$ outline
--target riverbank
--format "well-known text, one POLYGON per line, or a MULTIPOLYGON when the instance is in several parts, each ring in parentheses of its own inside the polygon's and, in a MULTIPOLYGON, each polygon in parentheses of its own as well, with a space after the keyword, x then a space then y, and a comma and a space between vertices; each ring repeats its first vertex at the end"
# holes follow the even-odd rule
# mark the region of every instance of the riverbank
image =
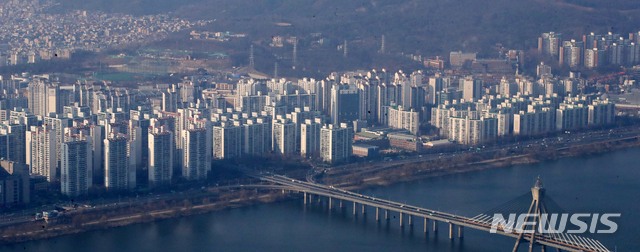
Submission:
MULTIPOLYGON (((95 210, 89 209, 65 214, 48 222, 42 221, 35 221, 6 227, 0 230, 0 244, 9 244, 97 230, 124 226, 134 224, 206 213, 219 210, 273 202, 296 198, 295 194, 284 194, 280 191, 268 190, 262 191, 258 188, 247 187, 243 188, 239 187, 230 191, 213 188, 206 192, 202 192, 195 195, 178 195, 169 198, 145 202, 132 202, 114 208, 100 209, 95 210)), ((630 138, 609 140, 560 148, 551 148, 544 150, 535 149, 528 153, 516 155, 496 156, 488 158, 479 153, 469 153, 462 156, 454 156, 421 163, 404 164, 368 173, 362 172, 357 174, 360 178, 356 180, 351 180, 353 175, 331 176, 322 176, 322 182, 350 190, 362 189, 367 187, 386 186, 397 183, 445 175, 506 167, 514 165, 529 164, 553 160, 561 158, 596 154, 640 146, 640 142, 637 137, 630 138)))
POLYGON ((504 168, 516 165, 525 165, 551 161, 563 158, 602 154, 608 152, 630 148, 640 147, 640 136, 621 139, 608 140, 560 148, 550 148, 543 150, 535 150, 522 154, 510 156, 502 156, 478 160, 481 156, 468 155, 462 158, 471 161, 461 163, 457 161, 460 157, 444 158, 421 164, 402 165, 370 173, 365 172, 357 175, 363 177, 359 179, 353 179, 353 175, 333 177, 329 175, 322 178, 321 182, 348 190, 359 190, 372 187, 387 186, 398 183, 425 179, 428 178, 468 172, 481 171, 491 169, 504 168))
POLYGON ((168 219, 201 214, 232 208, 237 208, 285 200, 292 196, 275 191, 263 192, 255 190, 248 190, 226 191, 213 190, 198 196, 180 200, 169 199, 140 203, 130 203, 115 208, 98 210, 88 209, 62 214, 58 217, 46 220, 38 220, 5 227, 0 231, 0 245, 5 245, 35 240, 52 238, 58 236, 75 234, 89 231, 113 228, 168 219))

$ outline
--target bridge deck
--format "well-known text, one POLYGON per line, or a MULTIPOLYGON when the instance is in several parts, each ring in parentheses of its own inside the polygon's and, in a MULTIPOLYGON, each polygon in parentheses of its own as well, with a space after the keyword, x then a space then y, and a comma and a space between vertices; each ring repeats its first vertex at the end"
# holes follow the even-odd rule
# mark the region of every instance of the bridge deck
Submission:
MULTIPOLYGON (((293 179, 280 175, 266 174, 249 174, 249 175, 262 180, 288 187, 292 191, 304 192, 331 198, 353 202, 360 204, 427 219, 475 229, 487 232, 491 231, 492 223, 492 216, 482 215, 471 218, 456 215, 391 201, 372 197, 328 186, 293 179)), ((606 247, 596 240, 569 234, 542 235, 536 234, 534 238, 536 243, 550 247, 556 248, 567 251, 576 251, 611 252, 606 247)), ((520 233, 512 232, 506 232, 500 228, 495 233, 505 236, 517 238, 520 233)), ((525 234, 523 238, 529 242, 532 238, 530 234, 525 234)))

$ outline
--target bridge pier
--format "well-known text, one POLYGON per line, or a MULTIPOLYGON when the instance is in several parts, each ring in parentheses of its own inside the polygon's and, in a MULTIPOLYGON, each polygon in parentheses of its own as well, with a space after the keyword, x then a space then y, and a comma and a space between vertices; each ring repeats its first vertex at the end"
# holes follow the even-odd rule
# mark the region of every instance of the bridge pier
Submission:
POLYGON ((354 200, 353 205, 353 215, 355 216, 357 213, 357 204, 354 200))
POLYGON ((330 197, 328 197, 328 208, 330 212, 332 209, 332 198, 330 197))
POLYGON ((365 215, 366 213, 366 205, 365 204, 361 204, 362 210, 362 214, 365 215))
POLYGON ((376 209, 375 218, 377 223, 379 220, 379 216, 380 218, 379 213, 379 207, 376 207, 376 209))
POLYGON ((342 209, 343 207, 343 202, 342 198, 339 202, 339 208, 342 209))
POLYGON ((388 222, 389 218, 389 214, 387 209, 385 209, 385 220, 387 220, 388 222))
POLYGON ((303 195, 304 201, 303 199, 304 205, 307 205, 307 194, 305 191, 303 195))
POLYGON ((437 221, 433 220, 432 223, 433 223, 432 227, 433 225, 433 232, 436 233, 438 232, 438 226, 437 221))
POLYGON ((428 233, 428 219, 426 218, 424 218, 424 232, 425 234, 428 233))
POLYGON ((409 214, 408 215, 408 223, 411 228, 413 225, 413 216, 409 214))
POLYGON ((453 235, 454 231, 453 232, 454 226, 452 223, 449 223, 449 239, 452 240, 454 239, 453 235))
POLYGON ((462 226, 458 226, 458 238, 463 238, 464 236, 463 231, 464 233, 464 227, 462 226))
POLYGON ((403 227, 403 213, 401 212, 399 212, 399 223, 400 227, 403 227))

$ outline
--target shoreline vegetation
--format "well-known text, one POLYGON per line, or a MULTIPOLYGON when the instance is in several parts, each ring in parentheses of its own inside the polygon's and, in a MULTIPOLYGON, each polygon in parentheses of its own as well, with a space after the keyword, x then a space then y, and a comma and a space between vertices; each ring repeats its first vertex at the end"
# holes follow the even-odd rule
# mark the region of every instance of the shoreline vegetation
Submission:
MULTIPOLYGON (((286 193, 285 190, 261 190, 258 186, 228 190, 214 188, 185 197, 182 194, 159 200, 149 200, 145 202, 131 202, 100 210, 88 209, 81 209, 47 221, 41 220, 5 226, 0 231, 0 245, 10 245, 30 241, 111 228, 207 213, 225 209, 236 208, 299 198, 297 194, 286 193)), ((372 187, 388 186, 392 184, 454 174, 545 162, 562 158, 592 155, 630 148, 640 147, 640 136, 623 139, 615 139, 561 148, 551 148, 537 149, 513 156, 506 154, 487 158, 475 153, 467 153, 462 156, 449 157, 426 162, 402 164, 371 172, 364 171, 356 174, 323 174, 320 180, 324 183, 333 185, 348 190, 362 189, 372 187)))

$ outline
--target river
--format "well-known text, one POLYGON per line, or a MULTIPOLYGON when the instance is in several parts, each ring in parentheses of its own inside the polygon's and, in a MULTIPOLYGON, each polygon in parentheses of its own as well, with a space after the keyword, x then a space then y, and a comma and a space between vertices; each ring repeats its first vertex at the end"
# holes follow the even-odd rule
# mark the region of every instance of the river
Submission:
MULTIPOLYGON (((422 230, 422 220, 417 220, 414 229, 405 226, 404 230, 398 226, 397 214, 392 214, 390 222, 376 223, 371 210, 367 216, 352 216, 350 208, 328 212, 326 208, 319 204, 306 207, 298 200, 219 211, 207 214, 84 233, 0 247, 0 251, 12 252, 23 251, 67 251, 118 252, 159 251, 175 252, 190 251, 445 251, 512 251, 514 239, 467 229, 463 239, 448 240, 446 225, 442 224, 437 235, 430 231, 426 236, 422 230)), ((615 234, 598 234, 593 237, 602 241, 610 250, 634 251, 640 236, 640 149, 629 149, 589 157, 569 158, 536 164, 449 175, 359 191, 365 194, 465 216, 474 216, 500 205, 529 191, 538 175, 543 179, 548 196, 553 198, 562 208, 570 212, 591 213, 622 213, 621 217, 615 220, 620 227, 615 234)))

